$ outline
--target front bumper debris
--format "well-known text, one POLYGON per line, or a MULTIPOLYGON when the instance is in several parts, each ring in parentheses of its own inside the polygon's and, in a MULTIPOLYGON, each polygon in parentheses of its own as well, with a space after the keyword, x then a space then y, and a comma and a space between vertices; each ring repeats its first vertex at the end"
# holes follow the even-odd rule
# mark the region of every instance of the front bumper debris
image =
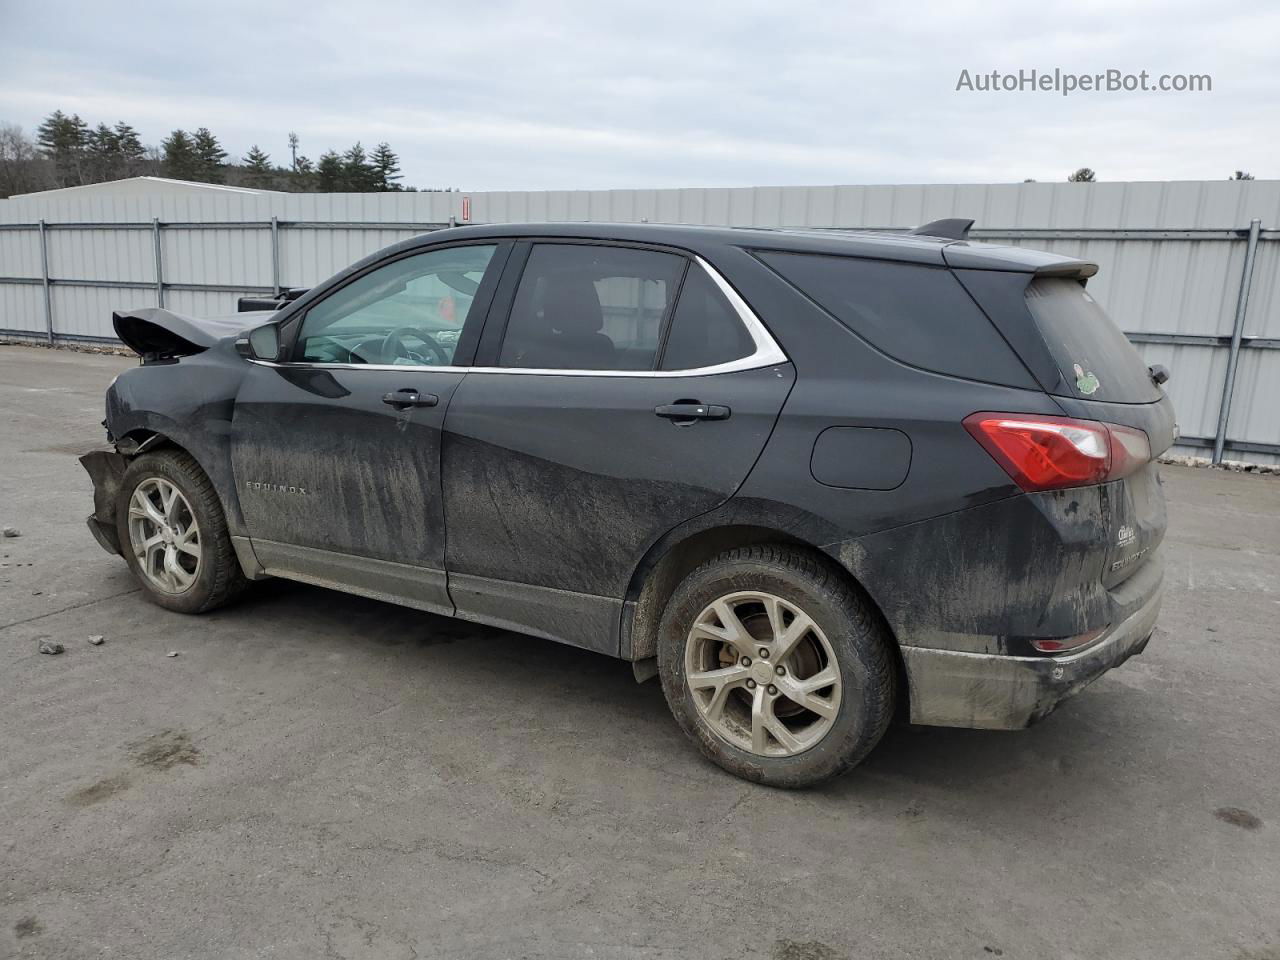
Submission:
POLYGON ((127 460, 114 450, 96 449, 80 457, 80 462, 93 481, 94 487, 94 513, 87 518, 89 528, 96 541, 109 553, 122 555, 116 528, 116 505, 127 460))
POLYGON ((1138 609, 1087 648, 1060 656, 1024 657, 972 653, 904 646, 902 651, 908 676, 911 723, 985 729, 1020 729, 1038 721, 1105 672, 1143 651, 1154 629, 1162 600, 1162 582, 1138 609))

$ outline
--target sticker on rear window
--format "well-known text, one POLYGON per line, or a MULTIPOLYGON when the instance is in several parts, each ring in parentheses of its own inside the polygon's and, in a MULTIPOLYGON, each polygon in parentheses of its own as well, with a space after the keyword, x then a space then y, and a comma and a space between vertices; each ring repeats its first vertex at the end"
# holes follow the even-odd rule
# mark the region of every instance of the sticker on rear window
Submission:
POLYGON ((1074 372, 1076 376, 1076 385, 1078 390, 1085 395, 1091 395, 1099 389, 1100 383, 1096 376, 1091 372, 1086 372, 1078 363, 1074 365, 1074 372))

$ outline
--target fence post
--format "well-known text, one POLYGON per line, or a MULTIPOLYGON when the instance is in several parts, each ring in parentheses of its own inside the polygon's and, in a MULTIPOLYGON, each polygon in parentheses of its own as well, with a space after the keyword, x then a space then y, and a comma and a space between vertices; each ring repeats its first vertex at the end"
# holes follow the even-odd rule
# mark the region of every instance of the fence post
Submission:
POLYGON ((278 216, 272 216, 270 221, 271 239, 272 275, 273 295, 278 298, 281 294, 280 270, 279 225, 278 216))
POLYGON ((51 346, 54 342, 54 337, 47 244, 46 223, 44 219, 38 221, 41 256, 41 262, 45 320, 47 341, 51 346))
POLYGON ((1250 290, 1257 246, 1261 227, 1260 218, 1251 219, 1231 340, 1212 458, 1212 463, 1218 464, 1222 461, 1228 423, 1250 290))
POLYGON ((153 218, 152 230, 155 266, 155 280, 157 303, 158 307, 164 307, 164 291, 162 261, 162 249, 161 226, 158 218, 153 218))

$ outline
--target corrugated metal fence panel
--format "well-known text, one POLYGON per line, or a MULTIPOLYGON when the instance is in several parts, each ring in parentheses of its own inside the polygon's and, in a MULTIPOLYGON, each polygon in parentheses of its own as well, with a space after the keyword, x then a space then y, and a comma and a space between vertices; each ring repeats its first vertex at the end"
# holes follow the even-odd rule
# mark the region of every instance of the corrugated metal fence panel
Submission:
MULTIPOLYGON (((463 196, 469 197, 471 222, 575 220, 676 222, 723 225, 837 228, 904 227, 947 216, 973 216, 979 230, 1244 230, 1255 217, 1271 230, 1280 227, 1280 181, 1067 184, 1061 183, 723 188, 541 192, 354 194, 235 194, 211 196, 75 195, 0 201, 0 223, 151 223, 258 223, 253 229, 165 227, 161 234, 165 282, 270 287, 273 279, 270 217, 279 218, 279 282, 284 286, 311 286, 377 249, 420 232, 420 228, 361 228, 350 224, 437 224, 463 215, 463 196)), ((1184 238, 1006 239, 993 239, 1098 261, 1102 269, 1090 288, 1123 328, 1132 332, 1230 336, 1245 253, 1244 240, 1184 238)), ((54 278, 154 282, 155 259, 151 230, 58 230, 55 225, 47 232, 50 272, 54 278)), ((1146 361, 1164 363, 1174 373, 1168 389, 1176 402, 1184 435, 1207 437, 1214 434, 1228 355, 1223 347, 1139 343, 1146 361)), ((1258 443, 1280 443, 1280 350, 1243 349, 1228 437, 1258 443)), ((55 332, 109 338, 111 309, 155 303, 154 290, 55 285, 51 291, 55 332)), ((1280 339, 1280 241, 1259 243, 1244 335, 1280 339)), ((43 290, 36 284, 0 284, 0 329, 44 331, 43 290)), ((0 276, 40 277, 39 235, 35 230, 0 230, 0 276)), ((167 289, 165 305, 183 312, 211 315, 233 311, 237 293, 167 289)))
POLYGON ((113 311, 130 307, 155 305, 154 294, 144 289, 130 289, 90 286, 56 285, 50 289, 54 333, 76 338, 112 336, 111 315, 113 311))
MULTIPOLYGON (((115 230, 105 229, 48 230, 46 234, 50 277, 84 280, 155 282, 152 234, 150 230, 115 230)), ((33 245, 38 260, 38 239, 33 245)))
MULTIPOLYGON (((1232 410, 1227 433, 1228 439, 1259 443, 1280 444, 1280 350, 1245 350, 1241 356, 1234 391, 1232 410)), ((1280 462, 1280 457, 1272 456, 1269 462, 1280 462)))
MULTIPOLYGON (((226 292, 179 290, 167 290, 165 294, 165 305, 168 309, 191 316, 204 317, 213 317, 228 316, 237 312, 237 298, 246 294, 226 292)), ((153 299, 146 305, 155 305, 153 299)))
POLYGON ((0 276, 39 278, 41 274, 41 266, 38 229, 0 230, 0 276))
MULTIPOLYGON (((1255 262, 1253 279, 1244 332, 1245 336, 1265 337, 1280 339, 1280 240, 1259 244, 1255 262)), ((1276 396, 1277 406, 1280 406, 1280 383, 1276 396)), ((1280 227, 1280 222, 1274 222, 1274 227, 1280 227)))
POLYGON ((313 286, 377 250, 422 232, 410 229, 400 230, 342 229, 338 230, 288 229, 280 232, 281 284, 286 287, 313 286))
POLYGON ((0 288, 0 328, 33 333, 43 336, 46 331, 44 315, 43 288, 37 284, 2 284, 0 288))
POLYGON ((272 285, 271 258, 271 237, 269 228, 187 229, 178 227, 162 230, 163 274, 165 283, 252 286, 270 289, 272 285))
POLYGON ((1228 360, 1228 350, 1194 345, 1180 345, 1140 343, 1136 345, 1139 353, 1148 365, 1160 363, 1172 372, 1172 377, 1164 386, 1175 405, 1181 435, 1193 437, 1213 437, 1216 433, 1219 403, 1228 360))

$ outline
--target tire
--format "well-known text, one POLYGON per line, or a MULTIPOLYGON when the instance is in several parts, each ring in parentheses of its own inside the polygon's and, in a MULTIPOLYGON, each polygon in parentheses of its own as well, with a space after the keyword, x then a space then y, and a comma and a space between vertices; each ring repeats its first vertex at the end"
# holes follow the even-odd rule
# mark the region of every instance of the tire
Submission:
POLYGON ((688 573, 667 604, 660 627, 658 661, 664 695, 677 722, 705 756, 730 773, 751 781, 792 789, 819 783, 855 767, 878 743, 893 718, 896 692, 891 638, 877 613, 856 589, 818 557, 786 545, 765 545, 730 549, 688 573))
POLYGON ((192 457, 181 450, 165 449, 139 456, 130 463, 123 475, 116 512, 117 532, 124 556, 148 600, 166 609, 189 614, 204 613, 233 601, 248 585, 231 544, 222 507, 211 482, 192 457), (172 517, 163 506, 171 489, 181 496, 172 500, 172 517), (139 555, 138 544, 146 540, 159 541, 139 555), (146 511, 137 497, 149 500, 154 512, 146 511), (177 569, 168 566, 171 552, 177 569), (189 536, 194 524, 195 536, 189 536))

